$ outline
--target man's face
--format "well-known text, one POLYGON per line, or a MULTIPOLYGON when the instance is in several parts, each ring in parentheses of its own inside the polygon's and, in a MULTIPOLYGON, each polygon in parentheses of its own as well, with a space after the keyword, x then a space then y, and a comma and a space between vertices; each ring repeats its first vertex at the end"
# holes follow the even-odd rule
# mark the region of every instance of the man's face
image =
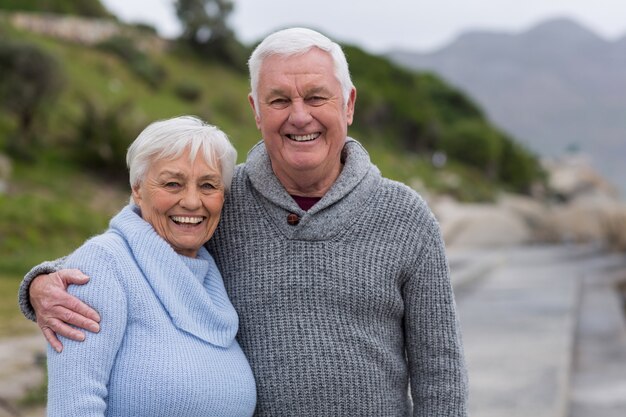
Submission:
POLYGON ((335 76, 332 58, 329 54, 314 47, 305 54, 287 57, 276 55, 266 58, 261 67, 258 86, 258 104, 250 96, 249 100, 253 108, 259 112, 255 114, 256 124, 261 132, 272 163, 272 168, 281 182, 286 178, 297 182, 298 177, 332 177, 331 181, 335 180, 341 170, 340 156, 347 134, 347 128, 352 123, 356 93, 353 88, 346 105, 344 101, 340 83, 335 76))

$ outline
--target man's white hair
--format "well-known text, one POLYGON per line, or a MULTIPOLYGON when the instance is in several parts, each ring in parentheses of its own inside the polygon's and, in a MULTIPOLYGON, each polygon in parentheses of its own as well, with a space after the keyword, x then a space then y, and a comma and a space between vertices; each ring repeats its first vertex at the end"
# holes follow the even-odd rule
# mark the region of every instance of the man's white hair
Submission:
POLYGON ((347 105, 350 93, 354 86, 351 79, 345 54, 339 45, 320 33, 310 29, 297 27, 277 31, 267 36, 255 49, 249 59, 248 64, 250 77, 252 98, 256 104, 257 116, 259 111, 258 100, 258 85, 261 67, 264 59, 272 55, 289 56, 304 54, 313 48, 318 48, 330 54, 334 64, 335 75, 341 86, 345 105, 347 105))

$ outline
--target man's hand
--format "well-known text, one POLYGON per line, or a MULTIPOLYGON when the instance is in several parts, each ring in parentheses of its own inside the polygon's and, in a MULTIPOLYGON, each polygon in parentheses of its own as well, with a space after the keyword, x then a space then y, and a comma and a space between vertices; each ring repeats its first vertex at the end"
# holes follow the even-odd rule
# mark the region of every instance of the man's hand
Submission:
POLYGON ((87 283, 89 278, 77 269, 65 269, 54 273, 38 276, 32 281, 29 291, 30 302, 36 314, 38 324, 48 342, 57 352, 61 352, 63 347, 56 334, 81 342, 85 337, 84 333, 70 326, 71 325, 94 332, 98 332, 100 318, 97 312, 78 299, 67 292, 67 287, 71 284, 81 285, 87 283))

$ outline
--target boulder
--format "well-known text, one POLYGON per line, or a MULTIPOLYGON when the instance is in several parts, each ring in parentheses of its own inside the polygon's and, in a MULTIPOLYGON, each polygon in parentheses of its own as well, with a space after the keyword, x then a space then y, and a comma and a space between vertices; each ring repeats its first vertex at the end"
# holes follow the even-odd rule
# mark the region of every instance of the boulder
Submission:
POLYGON ((7 192, 10 178, 12 170, 12 166, 11 161, 6 155, 0 153, 0 194, 3 194, 7 192))

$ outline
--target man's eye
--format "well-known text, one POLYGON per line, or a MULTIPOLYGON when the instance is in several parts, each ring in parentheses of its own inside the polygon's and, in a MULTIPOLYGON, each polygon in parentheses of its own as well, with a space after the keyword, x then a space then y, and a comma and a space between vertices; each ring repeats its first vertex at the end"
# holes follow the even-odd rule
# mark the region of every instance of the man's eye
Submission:
POLYGON ((306 99, 306 100, 308 104, 315 106, 323 104, 327 101, 326 97, 320 96, 313 96, 306 99))
POLYGON ((275 108, 285 108, 289 103, 289 101, 287 99, 283 98, 277 98, 275 99, 274 99, 269 102, 270 106, 274 107, 275 108))

